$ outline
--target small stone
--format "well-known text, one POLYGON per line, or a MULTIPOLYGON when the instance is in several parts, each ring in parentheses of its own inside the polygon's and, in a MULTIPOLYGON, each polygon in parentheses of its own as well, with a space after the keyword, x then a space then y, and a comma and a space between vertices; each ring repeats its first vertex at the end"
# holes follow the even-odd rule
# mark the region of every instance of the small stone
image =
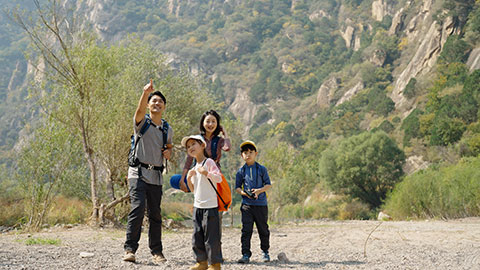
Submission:
POLYGON ((289 261, 289 260, 284 252, 279 253, 277 256, 277 260, 278 258, 279 262, 284 263, 288 263, 289 261))
POLYGON ((392 218, 390 216, 383 212, 379 212, 377 219, 377 220, 381 221, 385 221, 392 220, 392 218))
POLYGON ((81 252, 79 255, 80 258, 86 258, 93 257, 94 255, 94 253, 86 252, 81 252))

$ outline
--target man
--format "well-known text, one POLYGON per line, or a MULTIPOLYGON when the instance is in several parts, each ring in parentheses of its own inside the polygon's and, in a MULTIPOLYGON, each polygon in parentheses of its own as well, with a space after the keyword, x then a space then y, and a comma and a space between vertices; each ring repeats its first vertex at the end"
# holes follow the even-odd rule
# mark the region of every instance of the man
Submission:
POLYGON ((160 203, 161 205, 163 177, 162 179, 163 165, 163 159, 170 159, 172 152, 172 143, 173 131, 166 121, 162 119, 162 115, 165 110, 166 104, 166 100, 162 93, 158 91, 154 91, 152 79, 149 84, 145 85, 136 110, 134 118, 134 135, 137 141, 136 143, 135 152, 139 162, 138 166, 130 166, 128 171, 129 189, 131 206, 131 210, 128 217, 126 236, 126 241, 124 245, 125 253, 123 260, 130 262, 135 262, 135 253, 138 248, 138 244, 141 234, 141 230, 145 209, 147 207, 149 226, 148 236, 149 238, 149 247, 153 256, 153 263, 161 263, 166 261, 163 252, 161 237, 161 228, 162 224, 160 203), (148 127, 142 136, 139 137, 140 131, 146 122, 148 127), (167 129, 166 136, 166 143, 164 143, 164 134, 167 129), (145 114, 148 108, 150 115, 145 114))

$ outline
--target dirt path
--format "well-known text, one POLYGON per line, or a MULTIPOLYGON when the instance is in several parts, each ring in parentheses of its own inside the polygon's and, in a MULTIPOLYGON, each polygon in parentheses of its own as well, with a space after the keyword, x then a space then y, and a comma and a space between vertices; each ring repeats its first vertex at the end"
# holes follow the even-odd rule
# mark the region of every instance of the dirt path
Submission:
MULTIPOLYGON (((364 254, 364 244, 368 236, 380 222, 376 221, 319 221, 271 227, 271 249, 272 263, 261 263, 258 235, 254 234, 252 240, 252 264, 241 265, 234 262, 240 257, 240 228, 225 228, 223 234, 223 253, 226 261, 222 269, 389 269, 480 269, 480 218, 471 218, 454 221, 384 222, 371 234, 366 247, 366 258, 364 254), (280 262, 276 256, 284 251, 290 261, 287 263, 280 262)), ((150 256, 147 245, 147 237, 143 233, 135 264, 122 262, 124 231, 112 229, 95 230, 81 226, 70 229, 54 229, 50 231, 30 235, 9 232, 0 235, 0 269, 185 269, 194 264, 191 248, 191 229, 183 229, 176 232, 164 231, 164 253, 168 260, 165 264, 158 266, 150 263, 150 256), (27 238, 40 239, 59 239, 59 245, 25 245, 27 238), (91 253, 92 257, 82 258, 81 252, 91 253)))

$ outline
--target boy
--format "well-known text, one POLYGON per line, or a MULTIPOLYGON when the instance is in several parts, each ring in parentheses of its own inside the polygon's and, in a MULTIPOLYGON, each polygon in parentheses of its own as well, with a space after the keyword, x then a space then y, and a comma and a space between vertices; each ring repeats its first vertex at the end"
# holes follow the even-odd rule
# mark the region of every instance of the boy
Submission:
POLYGON ((258 153, 255 143, 247 140, 240 145, 241 155, 246 164, 237 171, 236 178, 236 192, 242 196, 242 204, 241 208, 242 220, 242 233, 241 237, 242 251, 242 258, 238 260, 238 263, 249 263, 252 254, 250 248, 250 243, 253 230, 253 225, 255 222, 261 242, 261 248, 263 252, 263 262, 270 262, 269 249, 269 237, 267 197, 265 192, 271 188, 271 182, 266 168, 255 161, 258 153))

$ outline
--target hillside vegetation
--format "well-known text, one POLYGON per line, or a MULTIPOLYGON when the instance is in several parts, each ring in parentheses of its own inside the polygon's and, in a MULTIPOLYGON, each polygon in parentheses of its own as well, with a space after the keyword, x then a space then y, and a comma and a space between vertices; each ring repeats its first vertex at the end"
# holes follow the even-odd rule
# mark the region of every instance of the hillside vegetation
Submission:
MULTIPOLYGON (((57 6, 59 14, 75 14, 74 19, 60 21, 70 47, 75 54, 73 65, 92 67, 79 81, 87 81, 94 97, 82 103, 83 109, 92 112, 87 120, 93 133, 86 141, 77 126, 64 114, 73 113, 69 105, 80 97, 76 93, 78 84, 59 80, 54 67, 49 75, 43 75, 36 69, 44 64, 38 57, 43 52, 34 46, 29 49, 28 66, 20 52, 30 42, 19 27, 2 16, 9 28, 2 29, 1 57, 8 65, 2 66, 0 86, 2 173, 3 204, 13 205, 30 199, 30 213, 9 213, 8 223, 25 223, 36 203, 59 196, 83 201, 95 211, 122 196, 126 190, 124 178, 126 165, 122 158, 126 155, 131 116, 136 105, 136 93, 151 76, 169 100, 166 117, 175 129, 174 141, 178 145, 182 136, 196 132, 201 112, 209 107, 220 111, 235 148, 222 158, 222 169, 231 182, 241 162, 237 147, 243 138, 254 140, 259 146, 259 161, 268 168, 274 185, 269 195, 273 219, 314 218, 362 219, 374 217, 378 211, 385 210, 395 218, 461 217, 480 214, 480 194, 468 191, 475 187, 480 149, 479 103, 480 99, 479 43, 480 39, 480 5, 473 0, 428 0, 420 1, 344 0, 150 1, 72 1, 57 6), (82 158, 63 159, 53 154, 68 150, 82 158), (58 179, 75 179, 75 185, 62 185, 58 179), (47 147, 32 148, 39 153, 32 155, 27 151, 39 142, 47 147), (29 183, 36 183, 41 190, 50 190, 41 196, 29 183), (25 197, 11 195, 18 189, 29 191, 25 197), (465 169, 470 172, 452 180, 450 176, 465 169), (46 160, 59 160, 61 169, 49 164, 46 160), (118 106, 116 118, 108 115, 112 107, 118 106), (116 102, 111 102, 112 95, 122 95, 116 102), (16 177, 26 182, 19 187, 16 177), (114 128, 105 125, 112 122, 118 123, 114 128), (98 187, 97 193, 91 189, 92 183, 98 187), (46 139, 64 136, 60 141, 46 139), (130 69, 123 70, 125 63, 130 63, 130 69), (457 188, 442 191, 452 185, 457 188), (418 185, 432 188, 417 189, 418 185)), ((187 216, 191 195, 174 193, 164 201, 177 204, 165 216, 180 218, 187 216)), ((111 220, 121 221, 128 206, 123 202, 108 210, 111 220)), ((178 147, 168 176, 182 167, 184 155, 178 147)), ((20 9, 35 9, 31 1, 20 2, 20 9)), ((51 1, 40 1, 40 7, 47 9, 51 1)), ((46 212, 55 207, 53 203, 44 205, 46 212)), ((69 59, 60 52, 60 64, 69 59)), ((7 5, 7 14, 14 14, 15 9, 7 5)), ((241 199, 234 197, 234 211, 241 199)), ((61 49, 54 41, 51 48, 61 49)))

